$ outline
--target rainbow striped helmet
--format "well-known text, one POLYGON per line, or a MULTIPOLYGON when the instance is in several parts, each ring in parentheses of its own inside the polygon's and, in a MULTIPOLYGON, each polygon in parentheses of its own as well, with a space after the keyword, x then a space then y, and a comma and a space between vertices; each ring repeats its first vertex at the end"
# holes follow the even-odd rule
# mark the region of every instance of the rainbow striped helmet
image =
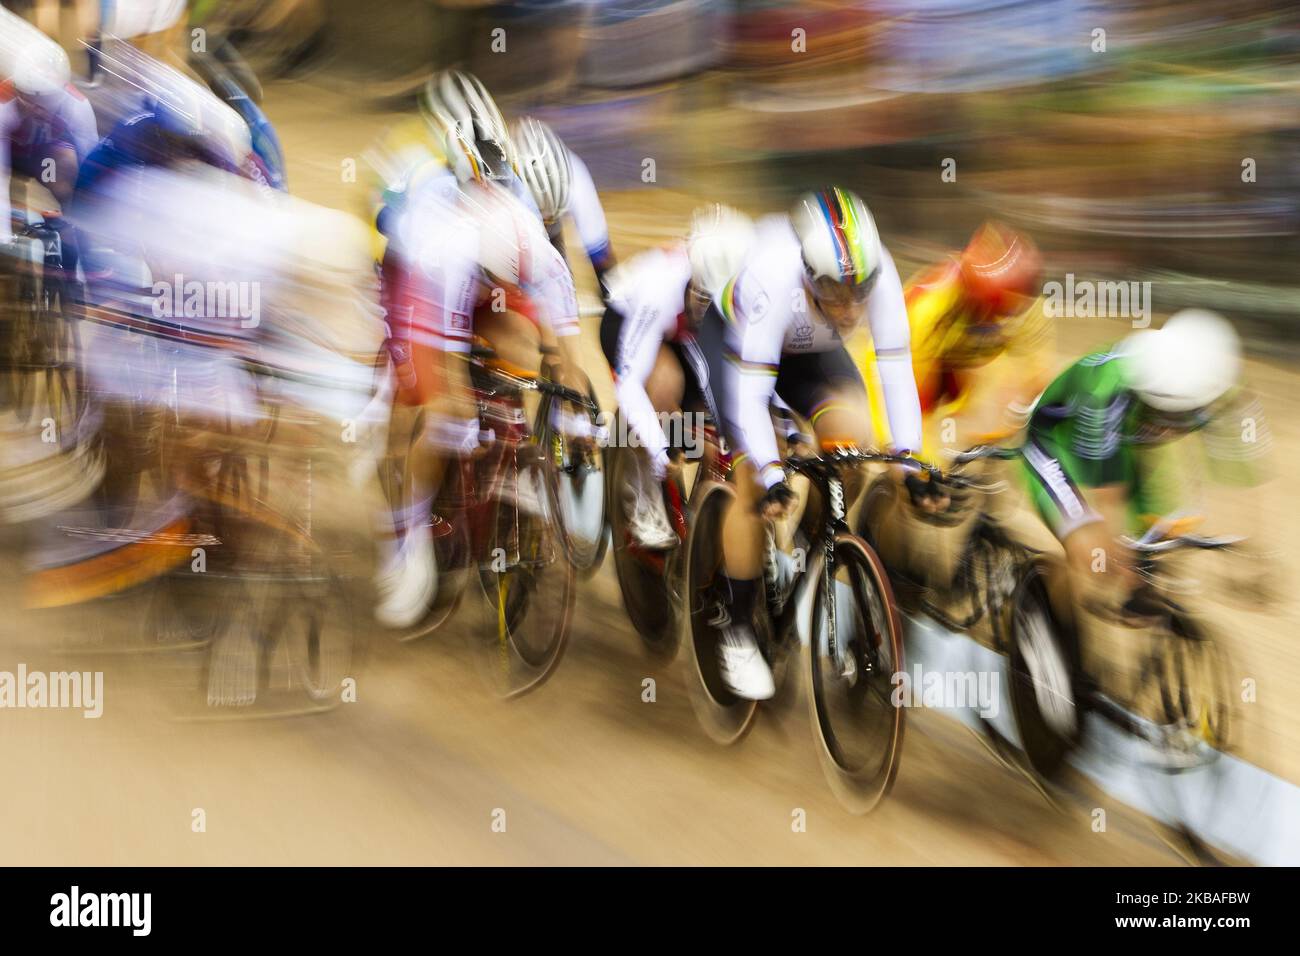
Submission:
POLYGON ((865 299, 881 272, 882 250, 875 224, 864 202, 855 193, 836 187, 804 194, 795 204, 789 217, 800 242, 806 271, 814 290, 838 286, 845 287, 859 300, 865 299))

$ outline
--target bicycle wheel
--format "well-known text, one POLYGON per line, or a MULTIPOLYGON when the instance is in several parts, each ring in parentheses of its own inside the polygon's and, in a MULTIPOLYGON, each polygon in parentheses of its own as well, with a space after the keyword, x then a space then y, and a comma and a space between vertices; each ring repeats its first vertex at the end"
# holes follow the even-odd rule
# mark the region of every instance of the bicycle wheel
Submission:
POLYGON ((79 371, 81 358, 79 327, 77 318, 68 314, 68 286, 62 279, 44 283, 43 308, 39 326, 42 339, 44 400, 48 413, 56 424, 61 448, 66 451, 81 441, 82 422, 87 409, 84 383, 79 371))
POLYGON ((1179 612, 1170 614, 1167 635, 1161 639, 1157 659, 1159 665, 1154 675, 1158 679, 1164 726, 1168 732, 1186 734, 1202 753, 1203 763, 1211 761, 1230 747, 1232 699, 1226 656, 1207 632, 1189 617, 1179 612))
POLYGON ((651 552, 638 547, 631 534, 628 517, 631 502, 625 498, 645 486, 642 471, 648 467, 645 456, 630 448, 616 448, 608 452, 610 502, 608 509, 613 545, 613 558, 624 606, 647 651, 658 660, 672 660, 679 647, 680 628, 677 620, 681 605, 681 569, 680 550, 651 552))
POLYGON ((896 776, 901 755, 904 725, 904 709, 892 701, 894 676, 905 669, 901 623, 884 567, 870 547, 857 535, 838 534, 834 547, 834 617, 835 647, 832 651, 824 585, 819 580, 813 606, 811 637, 807 651, 810 713, 823 771, 841 803, 854 814, 872 810, 887 795, 896 776))
POLYGON ((314 577, 291 581, 279 586, 267 605, 268 617, 262 631, 268 642, 278 642, 286 653, 290 679, 296 691, 302 691, 313 704, 338 704, 345 679, 352 677, 358 630, 354 607, 344 581, 334 574, 323 572, 314 577))
POLYGON ((1079 745, 1081 730, 1081 671, 1074 634, 1055 618, 1047 591, 1046 573, 1040 561, 1026 561, 1016 570, 1016 585, 997 625, 999 643, 1007 655, 1009 678, 1008 692, 1022 751, 1032 770, 1046 780, 1057 778, 1069 754, 1079 745))
POLYGON ((486 618, 476 630, 479 647, 493 690, 510 699, 537 688, 551 676, 563 655, 569 633, 578 579, 565 551, 554 474, 535 446, 527 443, 515 449, 515 465, 506 489, 502 490, 493 506, 492 519, 478 571, 485 599, 486 618))
POLYGON ((723 745, 735 743, 751 728, 757 711, 757 702, 740 698, 731 693, 722 678, 717 651, 720 633, 712 622, 718 605, 722 558, 722 522, 735 497, 735 490, 726 483, 709 482, 698 489, 687 545, 683 582, 683 612, 679 615, 680 641, 684 649, 688 695, 698 720, 710 738, 723 745))
POLYGON ((209 646, 219 629, 217 617, 213 612, 212 591, 200 575, 185 571, 181 571, 155 578, 148 586, 144 618, 141 630, 141 648, 145 650, 172 651, 196 650, 209 646))
MULTIPOLYGON (((557 403, 549 395, 544 395, 539 405, 534 430, 538 445, 549 458, 556 477, 556 487, 566 551, 569 560, 584 578, 590 577, 600 568, 609 540, 606 509, 605 468, 605 451, 598 445, 577 452, 555 428, 552 419, 557 403)), ((597 413, 590 412, 593 429, 597 424, 597 413)), ((589 386, 588 395, 595 404, 595 393, 589 386)))
POLYGON ((26 270, 17 278, 15 299, 5 334, 4 406, 15 415, 19 423, 26 425, 30 420, 35 401, 37 374, 41 346, 39 338, 41 305, 44 297, 40 275, 26 270))

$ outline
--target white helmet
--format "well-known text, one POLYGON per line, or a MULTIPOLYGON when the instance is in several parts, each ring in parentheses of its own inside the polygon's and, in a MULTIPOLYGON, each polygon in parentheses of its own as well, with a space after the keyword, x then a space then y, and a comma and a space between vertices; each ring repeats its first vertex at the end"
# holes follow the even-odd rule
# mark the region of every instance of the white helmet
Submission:
POLYGON ((25 38, 21 49, 17 51, 11 66, 11 77, 15 90, 20 94, 36 97, 48 96, 58 92, 71 82, 71 72, 69 58, 61 46, 33 29, 31 38, 25 38))
POLYGON ((1121 351, 1127 358, 1133 388, 1143 403, 1161 412, 1183 413, 1205 408, 1223 396, 1237 382, 1241 365, 1241 346, 1235 330, 1222 316, 1208 310, 1186 309, 1172 315, 1160 330, 1145 330, 1128 337, 1121 351))
POLYGON ((529 188, 545 221, 549 223, 559 219, 568 210, 572 180, 572 169, 569 151, 562 141, 547 124, 532 117, 524 117, 513 126, 512 137, 521 176, 529 188))
POLYGON ((221 151, 225 158, 238 167, 251 153, 251 132, 246 121, 238 112, 207 89, 192 80, 158 63, 155 81, 150 85, 152 107, 159 124, 172 135, 200 139, 221 151))
POLYGON ((442 139, 448 163, 460 181, 506 178, 514 166, 514 156, 509 134, 500 111, 484 85, 472 75, 448 69, 431 78, 421 94, 420 106, 426 121, 442 139))
POLYGON ((862 199, 852 192, 834 187, 802 195, 790 213, 791 222, 800 242, 807 275, 815 291, 835 286, 846 287, 858 298, 866 298, 880 272, 883 255, 880 241, 874 221, 862 199))
POLYGON ((719 204, 713 204, 696 209, 692 216, 690 232, 687 239, 687 250, 694 284, 711 298, 716 298, 739 270, 754 240, 754 227, 750 218, 735 209, 719 204))

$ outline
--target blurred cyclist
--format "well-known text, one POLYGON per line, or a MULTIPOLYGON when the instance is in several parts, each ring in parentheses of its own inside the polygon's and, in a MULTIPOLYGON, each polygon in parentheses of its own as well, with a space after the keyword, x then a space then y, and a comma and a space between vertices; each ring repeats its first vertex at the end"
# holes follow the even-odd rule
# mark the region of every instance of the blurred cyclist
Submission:
POLYGON ((1114 536, 1140 523, 1143 517, 1168 513, 1159 491, 1137 457, 1141 448, 1162 445, 1209 425, 1238 383, 1241 366, 1241 346, 1234 328, 1217 313, 1189 308, 1172 316, 1160 330, 1141 330, 1110 349, 1095 352, 1077 361, 1050 384, 1033 409, 1023 456, 1030 494, 1040 515, 1063 545, 1076 585, 1088 593, 1092 583, 1109 587, 1108 599, 1121 598, 1132 578, 1124 560, 1113 557, 1114 536), (1099 563, 1099 555, 1113 556, 1099 563))
MULTIPOLYGON (((724 636, 718 647, 723 678, 736 695, 753 699, 769 698, 774 690, 771 672, 758 647, 752 627, 752 614, 768 542, 765 519, 781 515, 796 498, 784 476, 768 404, 774 392, 812 425, 820 442, 868 447, 871 443, 868 401, 863 380, 843 344, 865 316, 870 323, 895 451, 906 453, 920 448, 920 408, 911 368, 907 315, 898 274, 863 200, 849 191, 834 187, 800 197, 787 217, 772 217, 760 223, 752 254, 706 318, 700 335, 727 438, 740 454, 734 461, 737 498, 723 526, 724 573, 730 586, 730 605, 717 608, 724 636)), ((846 488, 846 502, 851 502, 862 484, 846 488)))
POLYGON ((618 404, 639 445, 649 457, 651 486, 629 490, 636 496, 629 523, 633 537, 646 549, 670 548, 678 539, 668 521, 659 485, 675 466, 670 457, 670 443, 658 414, 684 410, 709 412, 717 422, 719 418, 711 393, 707 366, 695 334, 709 306, 740 267, 753 241, 753 225, 745 215, 718 204, 696 209, 686 241, 639 254, 618 269, 600 331, 601 345, 615 380, 618 404))
MULTIPOLYGON (((929 426, 943 423, 955 433, 945 436, 943 444, 960 450, 990 435, 1019 431, 1032 402, 1050 380, 1053 340, 1039 294, 1042 259, 1031 239, 1002 224, 990 221, 980 227, 962 252, 918 274, 903 287, 911 332, 912 366, 922 410, 929 426)), ((863 374, 874 402, 881 393, 869 336, 861 331, 849 341, 849 348, 863 374)), ((873 403, 873 423, 878 435, 888 435, 888 425, 879 407, 873 403)), ((926 429, 925 451, 932 451, 933 435, 926 429)), ((922 480, 915 476, 907 476, 911 484, 922 480)))
POLYGON ((498 357, 512 365, 536 369, 542 339, 554 339, 558 351, 557 378, 569 387, 585 389, 578 361, 576 295, 566 261, 547 241, 536 208, 519 200, 509 154, 509 140, 494 103, 480 84, 460 76, 433 85, 441 97, 432 99, 431 120, 441 124, 446 166, 413 178, 397 207, 390 207, 383 224, 390 241, 383 270, 392 359, 398 386, 391 436, 401 447, 420 408, 426 409, 425 428, 411 449, 414 495, 397 517, 396 546, 383 560, 378 579, 377 619, 391 627, 409 626, 420 618, 436 588, 436 574, 429 525, 431 503, 447 459, 479 447, 480 426, 465 359, 477 334, 490 341, 498 357))
POLYGON ((578 155, 568 148, 549 125, 532 117, 525 117, 514 124, 511 131, 520 176, 529 188, 541 215, 551 242, 564 254, 563 221, 566 216, 572 219, 595 275, 603 298, 608 300, 607 275, 615 263, 603 208, 587 166, 578 155))
MULTIPOLYGON (((7 241, 11 233, 9 170, 40 183, 62 207, 70 202, 81 166, 98 141, 94 112, 89 102, 72 86, 68 56, 57 43, 8 12, 0 9, 0 74, 4 81, 0 88, 0 240, 7 241)), ((60 219, 52 221, 64 239, 66 267, 75 270, 77 247, 70 230, 65 229, 60 219)))

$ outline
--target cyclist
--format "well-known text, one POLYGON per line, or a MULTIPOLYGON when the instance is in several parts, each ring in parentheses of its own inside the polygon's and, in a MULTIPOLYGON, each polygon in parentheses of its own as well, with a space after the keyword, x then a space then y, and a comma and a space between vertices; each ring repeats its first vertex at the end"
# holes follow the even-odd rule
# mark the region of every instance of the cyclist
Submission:
MULTIPOLYGON (((903 288, 911 331, 912 366, 923 414, 929 424, 946 420, 957 431, 943 443, 961 449, 977 442, 973 436, 1019 431, 1034 399, 1049 382, 1052 362, 1052 334, 1039 297, 1041 257, 1031 239, 1000 223, 988 222, 979 227, 963 251, 913 277, 903 288), (999 359, 1007 359, 1007 369, 1000 368, 999 359)), ((860 331, 847 343, 873 397, 873 422, 877 435, 888 435, 888 425, 876 400, 881 392, 869 336, 860 331)), ((926 451, 932 437, 926 430, 926 451)))
MULTIPOLYGON (((1161 329, 1140 331, 1113 347, 1087 355, 1069 367, 1049 385, 1033 409, 1022 454, 1029 493, 1039 513, 1062 544, 1076 583, 1089 592, 1089 582, 1124 584, 1132 580, 1125 561, 1112 558, 1115 533, 1147 516, 1167 513, 1162 490, 1144 450, 1161 445, 1210 425, 1228 402, 1241 373, 1241 347, 1235 329, 1222 317, 1210 311, 1187 309, 1172 315, 1161 329)), ((1122 592, 1111 588, 1109 598, 1122 592)))
POLYGON ((390 130, 368 158, 379 174, 381 185, 375 216, 376 233, 380 241, 377 257, 381 263, 381 297, 393 331, 389 344, 399 383, 398 403, 419 408, 428 399, 428 388, 418 389, 411 351, 423 348, 403 332, 409 328, 411 311, 415 304, 410 299, 412 266, 406 262, 392 232, 410 204, 424 203, 437 210, 456 205, 461 182, 478 181, 503 183, 515 196, 523 197, 535 211, 531 193, 514 173, 509 135, 499 109, 483 84, 471 75, 449 70, 430 78, 420 95, 420 117, 390 130))
MULTIPOLYGON (((724 571, 731 604, 718 610, 722 629, 719 656, 723 678, 736 695, 759 700, 774 693, 772 674, 757 645, 751 620, 767 546, 765 519, 781 514, 795 499, 782 469, 768 404, 774 392, 812 425, 819 441, 870 446, 870 416, 864 382, 843 344, 865 315, 871 328, 895 451, 904 453, 920 449, 920 408, 911 368, 907 316, 900 279, 865 204, 857 195, 837 187, 802 195, 787 217, 772 217, 760 223, 751 255, 704 321, 701 337, 727 439, 740 453, 734 461, 737 497, 723 524, 724 571)), ((846 491, 846 502, 860 489, 860 481, 846 491)))
POLYGON ((571 275, 561 255, 547 242, 536 210, 525 205, 493 174, 502 174, 505 155, 498 140, 484 140, 479 122, 446 121, 444 151, 455 178, 431 174, 388 221, 389 246, 384 272, 391 352, 398 384, 391 436, 403 441, 418 409, 427 409, 425 430, 411 450, 414 494, 409 511, 397 514, 393 550, 381 560, 376 618, 390 627, 408 626, 420 618, 435 590, 436 572, 428 524, 431 503, 447 458, 474 450, 479 445, 480 428, 465 361, 476 333, 492 342, 498 356, 516 366, 536 367, 540 340, 549 336, 558 344, 558 379, 571 388, 584 388, 577 357, 577 303, 571 275))
POLYGON ((740 266, 753 240, 753 225, 746 215, 717 204, 696 209, 686 241, 642 253, 618 268, 600 330, 601 345, 615 380, 618 404, 640 447, 649 455, 651 485, 633 490, 635 497, 629 524, 633 535, 643 547, 654 549, 671 547, 678 539, 667 518, 659 485, 675 466, 670 457, 670 443, 658 414, 682 410, 709 411, 717 421, 719 417, 712 400, 707 365, 694 335, 705 312, 740 266))
MULTIPOLYGON (((72 85, 69 60, 61 46, 10 13, 0 10, 0 70, 5 82, 0 87, 0 239, 7 240, 11 229, 9 180, 10 170, 42 184, 62 208, 70 202, 81 166, 98 140, 94 110, 84 96, 72 85)), ((50 222, 63 239, 65 269, 76 270, 77 243, 62 218, 50 222)))
POLYGON ((564 254, 563 221, 566 216, 571 218, 581 240, 604 299, 608 300, 607 276, 615 261, 610 242, 605 215, 588 168, 578 155, 568 148, 549 125, 532 117, 525 117, 514 124, 511 132, 520 176, 529 188, 541 214, 552 244, 564 254))

